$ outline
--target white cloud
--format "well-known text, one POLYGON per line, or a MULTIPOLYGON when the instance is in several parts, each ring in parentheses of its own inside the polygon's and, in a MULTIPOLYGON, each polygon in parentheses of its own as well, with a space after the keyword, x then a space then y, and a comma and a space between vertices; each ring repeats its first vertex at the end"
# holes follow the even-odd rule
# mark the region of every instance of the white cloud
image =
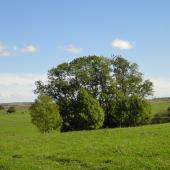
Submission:
POLYGON ((126 40, 116 39, 114 40, 113 40, 111 44, 113 48, 117 48, 122 50, 126 50, 134 48, 133 44, 126 40))
POLYGON ((69 45, 67 45, 69 46, 65 48, 65 51, 72 53, 80 53, 82 50, 82 48, 79 48, 71 44, 69 45))
POLYGON ((155 90, 154 96, 157 97, 170 97, 170 78, 151 78, 151 80, 154 84, 154 92, 155 90))
POLYGON ((35 81, 42 80, 42 81, 46 81, 46 75, 36 74, 18 74, 4 73, 0 73, 0 103, 9 102, 17 102, 32 101, 34 100, 36 96, 33 92, 33 91, 35 88, 35 81))
POLYGON ((21 49, 21 53, 22 52, 25 54, 35 53, 39 50, 38 49, 36 46, 32 45, 28 45, 21 49))
POLYGON ((25 54, 32 54, 38 52, 39 49, 35 46, 30 44, 31 45, 28 45, 22 48, 17 47, 16 45, 10 46, 6 45, 2 42, 0 42, 0 57, 9 57, 18 55, 19 57, 22 53, 22 55, 25 54))
POLYGON ((14 54, 14 52, 11 48, 10 50, 10 47, 6 46, 3 42, 0 42, 0 56, 6 57, 11 56, 15 55, 14 54))
MULTIPOLYGON (((41 80, 44 82, 48 81, 47 80, 47 76, 44 74, 32 74, 34 73, 26 74, 20 74, 4 73, 0 73, 0 103, 9 102, 22 102, 33 101, 36 97, 36 96, 33 92, 33 91, 35 88, 35 81, 41 80)), ((170 77, 168 78, 169 77, 165 78, 153 78, 149 79, 154 83, 154 92, 155 90, 154 96, 157 97, 170 97, 170 77)))

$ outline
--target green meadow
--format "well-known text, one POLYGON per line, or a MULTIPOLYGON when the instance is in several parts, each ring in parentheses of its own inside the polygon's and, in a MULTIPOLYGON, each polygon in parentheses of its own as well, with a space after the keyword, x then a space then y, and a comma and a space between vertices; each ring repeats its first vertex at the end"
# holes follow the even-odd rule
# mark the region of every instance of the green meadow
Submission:
MULTIPOLYGON (((0 113, 0 170, 56 170, 75 170, 79 169, 88 170, 117 170, 121 169, 130 170, 149 170, 162 169, 166 170, 170 169, 170 123, 165 124, 151 125, 138 127, 109 129, 103 129, 91 131, 78 131, 62 133, 55 131, 48 134, 40 134, 35 126, 30 123, 30 117, 26 107, 18 107, 16 113, 8 115, 3 112, 0 113)), ((152 109, 156 109, 157 104, 156 103, 152 109)), ((163 107, 161 103, 162 109, 163 107)))
POLYGON ((168 106, 169 108, 170 106, 170 100, 151 100, 150 103, 151 103, 152 111, 152 115, 160 113, 167 113, 168 106))
POLYGON ((0 170, 170 170, 170 65, 170 0, 70 0, 0 0, 0 124, 0 170))

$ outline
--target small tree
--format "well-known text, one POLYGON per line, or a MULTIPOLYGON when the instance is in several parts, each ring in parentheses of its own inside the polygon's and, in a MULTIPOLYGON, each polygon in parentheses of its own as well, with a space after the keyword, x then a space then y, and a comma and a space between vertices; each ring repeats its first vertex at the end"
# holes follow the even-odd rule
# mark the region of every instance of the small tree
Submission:
POLYGON ((10 114, 16 112, 16 110, 14 106, 12 106, 7 109, 7 113, 10 114))
POLYGON ((35 101, 30 108, 30 112, 31 118, 32 123, 37 126, 40 131, 40 132, 44 133, 49 132, 52 130, 59 129, 59 126, 60 128, 62 121, 59 112, 59 108, 57 104, 53 101, 51 97, 47 96, 39 96, 35 101))
POLYGON ((104 112, 98 101, 91 96, 85 89, 81 89, 78 94, 77 98, 76 107, 76 114, 74 119, 76 128, 74 129, 79 130, 96 129, 97 129, 103 126, 104 118, 104 112))

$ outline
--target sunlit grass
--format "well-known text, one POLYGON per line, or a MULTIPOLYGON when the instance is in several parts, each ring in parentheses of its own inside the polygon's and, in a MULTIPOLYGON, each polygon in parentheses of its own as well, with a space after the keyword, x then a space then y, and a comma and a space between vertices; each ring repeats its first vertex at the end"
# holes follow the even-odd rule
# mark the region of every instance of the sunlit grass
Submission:
POLYGON ((111 170, 124 169, 128 170, 159 169, 170 169, 170 124, 152 125, 134 128, 103 129, 94 131, 83 131, 60 133, 55 131, 49 134, 40 134, 37 129, 30 122, 30 118, 28 113, 20 113, 19 112, 9 115, 2 113, 0 115, 0 170, 37 170, 41 169, 48 170, 58 169, 65 170, 75 170, 79 169, 96 170, 111 170))

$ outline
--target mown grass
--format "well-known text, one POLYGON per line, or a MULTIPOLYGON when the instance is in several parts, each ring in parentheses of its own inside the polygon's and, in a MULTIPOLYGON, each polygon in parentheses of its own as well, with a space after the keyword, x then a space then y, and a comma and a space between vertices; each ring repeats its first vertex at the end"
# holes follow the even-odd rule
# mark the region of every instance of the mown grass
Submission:
POLYGON ((28 113, 20 113, 19 112, 9 115, 2 113, 0 115, 0 170, 75 170, 79 169, 88 170, 117 170, 121 169, 130 170, 149 170, 162 169, 166 170, 170 169, 170 124, 150 125, 141 127, 133 128, 104 129, 93 131, 83 131, 60 133, 55 131, 49 134, 40 134, 37 129, 30 122, 30 118, 28 113))

